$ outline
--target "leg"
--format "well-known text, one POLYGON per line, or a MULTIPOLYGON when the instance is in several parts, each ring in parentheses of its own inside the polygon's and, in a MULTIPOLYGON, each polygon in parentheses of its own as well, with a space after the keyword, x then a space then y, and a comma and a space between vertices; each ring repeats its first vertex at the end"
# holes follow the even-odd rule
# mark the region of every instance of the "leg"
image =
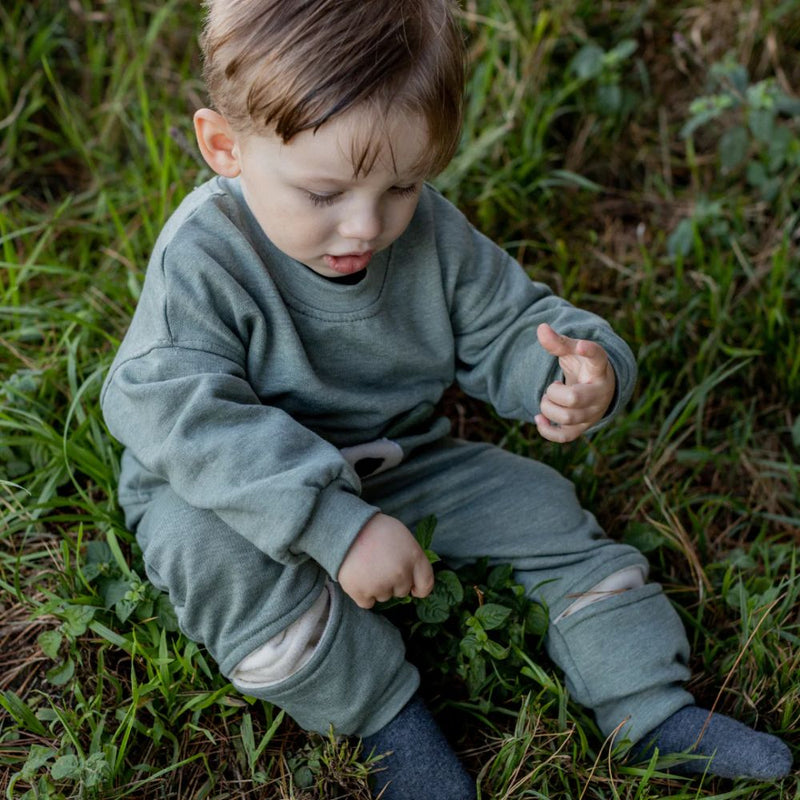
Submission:
POLYGON ((635 741, 680 708, 694 702, 682 686, 687 677, 688 644, 679 617, 657 584, 643 584, 648 563, 637 550, 606 538, 593 516, 579 506, 571 483, 549 467, 490 446, 450 441, 413 455, 408 462, 364 482, 364 498, 411 524, 430 513, 438 520, 433 548, 455 567, 485 555, 495 563, 510 562, 516 567, 515 578, 549 611, 551 622, 546 644, 550 656, 564 671, 573 699, 592 709, 605 736, 616 731, 635 741), (596 592, 607 581, 611 581, 612 591, 596 592), (598 602, 582 603, 584 597, 601 598, 598 602))
POLYGON ((406 661, 400 634, 380 616, 358 608, 333 584, 328 587, 327 575, 313 562, 289 566, 272 561, 209 512, 189 507, 168 488, 156 495, 135 530, 143 551, 147 574, 155 585, 169 593, 183 631, 192 639, 204 644, 227 676, 244 691, 282 707, 304 728, 326 733, 331 726, 339 733, 370 734, 386 725, 414 694, 419 680, 415 669, 406 661), (308 634, 300 649, 307 652, 302 658, 287 657, 279 646, 291 626, 308 634), (323 623, 321 638, 315 625, 302 625, 309 618, 323 623), (268 665, 259 684, 259 670, 268 665))
POLYGON ((688 643, 679 617, 657 584, 644 584, 648 564, 639 551, 606 538, 593 516, 579 507, 572 484, 548 467, 489 446, 450 442, 426 450, 393 471, 365 482, 365 496, 410 524, 431 513, 439 519, 433 549, 456 566, 480 556, 515 565, 515 577, 551 614, 546 646, 553 661, 563 669, 573 699, 593 710, 602 733, 640 743, 634 752, 645 757, 654 747, 664 754, 688 750, 702 757, 684 766, 684 771, 704 771, 728 777, 780 778, 790 770, 791 756, 785 744, 775 737, 759 733, 728 718, 698 709, 682 686, 688 677, 688 643))
POLYGON ((383 617, 357 607, 312 561, 292 567, 273 562, 224 524, 212 513, 191 508, 169 490, 164 490, 141 516, 131 519, 142 547, 148 574, 154 584, 169 593, 182 629, 190 638, 203 643, 238 689, 282 707, 304 728, 325 734, 332 727, 338 733, 364 735, 366 754, 392 752, 381 761, 376 780, 385 800, 468 800, 474 796, 474 783, 464 771, 424 705, 414 695, 419 682, 417 671, 405 660, 401 636, 383 617))

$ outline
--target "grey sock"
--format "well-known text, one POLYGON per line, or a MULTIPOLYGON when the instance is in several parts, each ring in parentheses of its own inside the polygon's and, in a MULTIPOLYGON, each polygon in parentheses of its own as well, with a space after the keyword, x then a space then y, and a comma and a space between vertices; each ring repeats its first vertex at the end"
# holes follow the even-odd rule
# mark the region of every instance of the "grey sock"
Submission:
POLYGON ((758 732, 724 715, 710 712, 697 706, 692 705, 682 708, 649 733, 631 749, 631 755, 637 760, 649 758, 656 747, 661 756, 684 753, 691 757, 679 763, 670 763, 669 770, 681 774, 701 774, 705 772, 725 778, 750 778, 764 780, 776 780, 788 775, 792 765, 792 756, 786 744, 775 736, 758 732))
POLYGON ((385 787, 381 800, 474 800, 476 792, 474 781, 467 774, 422 700, 415 695, 393 720, 376 733, 363 738, 364 754, 388 754, 375 765, 378 770, 373 777, 376 796, 385 787))

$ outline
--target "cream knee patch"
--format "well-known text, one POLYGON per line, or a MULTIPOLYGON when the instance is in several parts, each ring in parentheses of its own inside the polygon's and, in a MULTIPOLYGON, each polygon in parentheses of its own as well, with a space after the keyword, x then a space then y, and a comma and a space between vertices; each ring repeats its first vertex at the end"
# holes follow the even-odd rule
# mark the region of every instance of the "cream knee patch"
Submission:
POLYGON ((593 603, 606 599, 622 592, 641 587, 645 581, 645 573, 643 567, 636 565, 631 565, 611 574, 587 591, 579 595, 572 604, 557 617, 554 622, 557 623, 569 616, 593 603))
POLYGON ((264 687, 284 680, 302 668, 311 658, 323 635, 330 614, 331 596, 330 589, 327 584, 312 606, 283 631, 244 658, 233 670, 230 677, 235 686, 243 690, 264 687))

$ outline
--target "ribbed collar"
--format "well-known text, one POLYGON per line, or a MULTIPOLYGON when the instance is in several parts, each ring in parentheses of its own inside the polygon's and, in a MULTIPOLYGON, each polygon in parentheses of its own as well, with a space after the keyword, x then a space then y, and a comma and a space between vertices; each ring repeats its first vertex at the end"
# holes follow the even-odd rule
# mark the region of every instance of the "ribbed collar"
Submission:
POLYGON ((244 228, 244 232, 261 258, 270 276, 278 286, 287 304, 297 311, 315 316, 328 317, 340 319, 343 314, 355 319, 376 313, 387 278, 394 246, 375 254, 370 262, 363 280, 354 284, 338 283, 319 275, 301 263, 289 257, 275 246, 267 236, 247 205, 238 179, 218 178, 219 186, 233 198, 241 212, 240 222, 244 228))

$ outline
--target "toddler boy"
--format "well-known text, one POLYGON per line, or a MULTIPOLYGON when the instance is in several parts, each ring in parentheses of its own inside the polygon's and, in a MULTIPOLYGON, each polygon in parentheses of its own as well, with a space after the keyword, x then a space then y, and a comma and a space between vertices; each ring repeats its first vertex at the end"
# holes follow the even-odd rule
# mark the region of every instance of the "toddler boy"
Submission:
POLYGON ((169 594, 184 633, 205 645, 236 688, 285 708, 305 729, 362 736, 367 751, 390 752, 375 780, 385 799, 466 800, 476 789, 418 697, 419 674, 405 659, 400 634, 370 607, 393 596, 426 596, 433 586, 433 570, 408 528, 430 513, 438 518, 433 548, 454 567, 482 557, 515 565, 515 579, 550 611, 547 651, 562 669, 573 697, 593 710, 601 730, 636 742, 641 754, 689 750, 706 757, 686 766, 722 775, 778 778, 790 769, 788 750, 781 741, 697 708, 686 690, 688 645, 679 619, 658 585, 645 583, 648 566, 640 552, 605 537, 593 516, 578 505, 572 485, 551 468, 494 447, 454 440, 435 406, 453 381, 506 416, 534 422, 544 438, 565 443, 609 420, 631 396, 636 370, 631 352, 602 319, 574 307, 537 283, 424 181, 445 167, 459 142, 464 69, 462 40, 450 0, 343 1, 339 0, 210 0, 203 38, 205 74, 214 108, 197 110, 194 121, 200 151, 217 176, 190 194, 170 219, 156 244, 135 316, 103 387, 102 405, 110 431, 125 445, 118 496, 142 549, 149 578, 169 594))

